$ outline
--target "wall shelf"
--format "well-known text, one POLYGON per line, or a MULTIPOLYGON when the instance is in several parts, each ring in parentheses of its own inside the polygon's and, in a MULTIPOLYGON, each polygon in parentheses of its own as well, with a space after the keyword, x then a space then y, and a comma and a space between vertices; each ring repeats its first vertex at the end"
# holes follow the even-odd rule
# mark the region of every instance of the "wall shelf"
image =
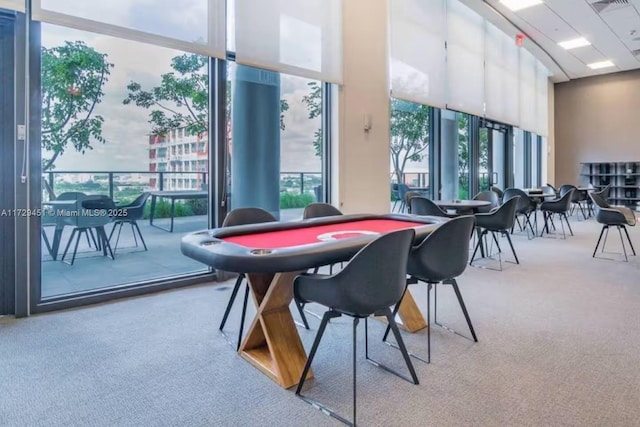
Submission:
POLYGON ((599 162, 581 163, 581 185, 591 184, 596 188, 601 189, 608 185, 612 186, 609 198, 611 204, 628 206, 632 209, 640 211, 640 174, 640 161, 620 161, 618 162, 599 162))

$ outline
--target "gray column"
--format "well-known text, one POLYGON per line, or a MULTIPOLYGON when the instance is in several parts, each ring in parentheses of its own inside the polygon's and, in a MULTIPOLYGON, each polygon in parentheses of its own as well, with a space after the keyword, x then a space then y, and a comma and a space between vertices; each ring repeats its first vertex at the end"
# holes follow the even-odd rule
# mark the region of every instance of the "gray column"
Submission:
POLYGON ((458 197, 459 179, 458 146, 458 141, 459 137, 458 130, 456 113, 452 111, 442 110, 441 117, 441 199, 446 200, 456 199, 458 197))
POLYGON ((231 196, 230 201, 232 209, 243 207, 258 207, 269 211, 279 219, 280 128, 280 77, 277 73, 246 66, 237 65, 232 86, 232 130, 231 153, 231 196))

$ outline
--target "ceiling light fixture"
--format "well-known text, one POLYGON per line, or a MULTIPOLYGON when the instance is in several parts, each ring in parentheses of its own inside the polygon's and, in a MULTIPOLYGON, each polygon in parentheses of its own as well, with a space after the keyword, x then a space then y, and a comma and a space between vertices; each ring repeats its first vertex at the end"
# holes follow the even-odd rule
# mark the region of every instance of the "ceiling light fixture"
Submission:
POLYGON ((561 42, 559 42, 558 45, 567 50, 573 49, 577 48, 592 45, 589 41, 582 37, 574 39, 561 42))
POLYGON ((596 63, 587 64, 588 67, 595 70, 614 66, 615 65, 612 61, 608 60, 604 60, 606 61, 594 62, 596 63))
POLYGON ((541 0, 500 0, 500 2, 512 11, 517 11, 537 5, 544 2, 541 0))

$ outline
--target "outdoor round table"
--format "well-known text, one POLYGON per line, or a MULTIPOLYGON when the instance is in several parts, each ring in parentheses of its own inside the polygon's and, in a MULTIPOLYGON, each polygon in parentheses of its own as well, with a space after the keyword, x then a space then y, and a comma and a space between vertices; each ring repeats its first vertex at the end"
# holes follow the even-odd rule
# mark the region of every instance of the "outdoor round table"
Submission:
POLYGON ((475 200, 437 200, 433 202, 440 207, 445 209, 449 209, 454 210, 458 213, 471 212, 475 212, 477 208, 484 207, 491 205, 491 203, 487 201, 475 200))

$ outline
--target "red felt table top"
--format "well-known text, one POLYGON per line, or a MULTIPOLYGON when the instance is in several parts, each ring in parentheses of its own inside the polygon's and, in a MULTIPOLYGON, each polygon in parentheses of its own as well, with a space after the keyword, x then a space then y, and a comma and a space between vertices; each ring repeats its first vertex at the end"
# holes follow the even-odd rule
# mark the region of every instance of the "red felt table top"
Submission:
POLYGON ((391 231, 427 225, 422 223, 407 221, 383 219, 375 219, 373 220, 362 220, 292 229, 225 237, 223 241, 247 247, 271 249, 297 246, 331 240, 381 234, 391 231))

